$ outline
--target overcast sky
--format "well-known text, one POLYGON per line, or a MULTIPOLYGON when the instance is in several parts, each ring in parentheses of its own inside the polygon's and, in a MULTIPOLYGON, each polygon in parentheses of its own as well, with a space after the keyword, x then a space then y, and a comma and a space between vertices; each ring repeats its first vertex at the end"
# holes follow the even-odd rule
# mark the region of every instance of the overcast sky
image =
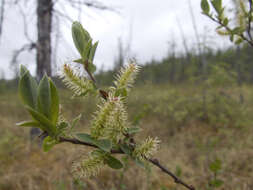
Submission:
MULTIPOLYGON (((95 63, 97 67, 107 69, 112 68, 114 60, 118 52, 118 40, 120 37, 125 47, 129 44, 131 47, 127 57, 135 56, 141 65, 152 59, 162 59, 170 51, 169 47, 169 43, 175 42, 177 45, 177 52, 184 52, 178 24, 178 20, 180 22, 190 47, 194 47, 196 44, 189 7, 189 0, 101 0, 105 4, 113 7, 119 11, 119 13, 83 8, 81 18, 78 13, 63 0, 59 0, 56 9, 63 13, 67 13, 73 20, 79 20, 90 33, 93 39, 100 41, 95 59, 95 63)), ((26 41, 23 30, 23 20, 19 13, 19 8, 14 6, 6 11, 3 34, 0 43, 0 69, 5 72, 5 78, 10 78, 14 75, 10 68, 10 63, 12 56, 14 50, 20 48, 26 41)), ((227 39, 223 40, 214 32, 215 26, 208 18, 201 14, 200 5, 200 0, 191 0, 199 34, 203 37, 207 38, 209 44, 213 47, 218 48, 222 48, 229 44, 227 39)), ((58 69, 64 62, 68 62, 79 57, 73 45, 71 35, 71 23, 66 19, 62 18, 60 26, 60 37, 58 48, 58 55, 56 60, 58 69)), ((25 0, 26 4, 22 5, 23 9, 28 14, 27 19, 29 24, 28 31, 32 39, 36 39, 36 8, 33 0, 25 0)), ((19 57, 19 63, 26 65, 34 74, 35 68, 35 51, 24 53, 19 57)), ((53 37, 58 31, 54 30, 53 37)))

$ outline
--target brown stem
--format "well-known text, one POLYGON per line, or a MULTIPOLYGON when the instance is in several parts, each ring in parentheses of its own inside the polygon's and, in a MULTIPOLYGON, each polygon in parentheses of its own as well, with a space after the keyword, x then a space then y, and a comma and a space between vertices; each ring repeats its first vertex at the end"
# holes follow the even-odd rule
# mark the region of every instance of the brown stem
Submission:
POLYGON ((158 161, 158 159, 147 159, 148 161, 159 168, 165 173, 172 177, 173 178, 175 183, 180 184, 190 190, 195 190, 195 188, 191 185, 186 184, 185 182, 180 179, 174 174, 165 167, 159 163, 161 162, 158 161))
MULTIPOLYGON (((186 184, 185 182, 180 179, 174 174, 165 167, 159 163, 158 159, 153 158, 145 158, 147 161, 159 168, 165 173, 170 176, 174 179, 175 183, 179 184, 190 190, 195 190, 195 188, 191 185, 186 184)), ((74 138, 59 137, 59 142, 66 142, 74 144, 88 146, 96 148, 98 148, 97 146, 89 143, 84 142, 74 138)), ((124 154, 124 152, 120 149, 112 149, 111 152, 113 154, 124 154)))
POLYGON ((89 63, 87 59, 84 64, 84 67, 89 76, 92 81, 93 81, 94 85, 96 84, 96 81, 92 74, 89 70, 88 67, 89 63))

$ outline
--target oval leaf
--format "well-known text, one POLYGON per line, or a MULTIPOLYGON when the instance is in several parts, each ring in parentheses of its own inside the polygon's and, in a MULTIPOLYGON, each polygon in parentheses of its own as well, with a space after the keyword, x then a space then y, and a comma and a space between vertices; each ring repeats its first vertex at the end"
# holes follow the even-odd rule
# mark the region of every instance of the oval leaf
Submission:
POLYGON ((56 140, 49 136, 47 136, 43 141, 43 145, 42 146, 44 151, 47 152, 55 145, 58 143, 56 140))
POLYGON ((100 140, 97 140, 96 144, 94 145, 96 145, 101 149, 107 152, 110 152, 112 148, 112 144, 110 140, 108 139, 104 139, 100 140))
POLYGON ((123 164, 117 159, 114 157, 110 155, 107 155, 105 159, 106 164, 110 167, 114 169, 119 169, 123 168, 123 164))
POLYGON ((49 120, 43 115, 35 110, 28 106, 25 106, 25 107, 34 119, 40 123, 43 127, 45 131, 47 131, 50 136, 53 136, 55 134, 56 126, 49 120))
POLYGON ((78 133, 80 134, 76 134, 76 137, 80 140, 87 143, 94 144, 94 146, 97 142, 97 140, 93 138, 88 134, 84 133, 78 133))
POLYGON ((46 116, 49 120, 50 119, 51 111, 51 93, 49 81, 47 75, 44 75, 39 84, 38 89, 38 108, 39 112, 46 116))
MULTIPOLYGON (((33 108, 34 109, 36 109, 37 105, 37 83, 35 79, 30 75, 29 71, 25 71, 27 72, 23 73, 20 79, 19 84, 19 94, 20 98, 23 103, 24 104, 33 108)), ((24 71, 23 69, 22 73, 24 71)))
POLYGON ((120 144, 120 147, 122 151, 126 154, 131 156, 132 154, 132 150, 130 146, 126 144, 120 144))
POLYGON ((72 36, 75 46, 79 52, 81 56, 83 54, 85 47, 88 42, 90 38, 90 37, 89 33, 85 30, 79 22, 73 22, 72 27, 72 36))
POLYGON ((98 45, 98 42, 99 41, 95 42, 93 46, 91 48, 89 55, 89 62, 92 63, 93 63, 94 58, 96 50, 98 45))
POLYGON ((54 125, 56 125, 58 120, 59 112, 59 99, 58 92, 55 85, 51 79, 49 79, 50 88, 51 100, 50 115, 50 119, 54 125))

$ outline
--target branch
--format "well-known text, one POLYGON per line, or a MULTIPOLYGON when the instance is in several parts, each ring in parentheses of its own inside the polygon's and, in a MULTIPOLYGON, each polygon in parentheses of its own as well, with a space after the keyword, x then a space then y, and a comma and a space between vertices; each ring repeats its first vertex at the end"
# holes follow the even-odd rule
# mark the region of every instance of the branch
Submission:
POLYGON ((18 60, 17 60, 19 55, 23 52, 26 51, 30 51, 34 49, 35 47, 36 49, 36 43, 27 43, 29 44, 25 44, 19 49, 14 51, 13 56, 11 60, 11 66, 15 66, 17 64, 18 60))
MULTIPOLYGON (((165 167, 159 163, 158 159, 152 158, 154 159, 149 158, 145 158, 147 161, 159 168, 165 173, 170 176, 174 179, 175 183, 179 184, 190 190, 195 190, 195 188, 191 185, 189 185, 180 179, 174 174, 165 167)), ((99 148, 97 146, 89 143, 84 142, 74 138, 71 138, 59 137, 59 143, 66 142, 74 144, 87 146, 95 148, 99 148)), ((111 152, 113 154, 124 154, 124 152, 120 149, 112 149, 111 152)))
POLYGON ((30 37, 28 33, 28 28, 29 24, 28 26, 27 21, 26 15, 23 9, 20 4, 17 4, 17 5, 19 9, 19 11, 23 19, 24 34, 27 39, 30 43, 33 43, 33 41, 30 37))
MULTIPOLYGON (((209 15, 205 15, 207 16, 212 20, 217 23, 223 27, 228 31, 231 32, 232 30, 227 26, 223 24, 220 20, 216 20, 216 19, 209 15)), ((245 41, 253 47, 253 41, 252 41, 247 38, 241 33, 242 34, 235 34, 239 36, 245 41)))
POLYGON ((253 9, 252 4, 252 0, 248 0, 249 2, 249 9, 248 18, 249 16, 248 25, 247 32, 249 37, 252 42, 253 40, 251 33, 251 27, 252 17, 253 9))
POLYGON ((160 164, 161 163, 157 160, 159 159, 147 159, 147 161, 148 161, 162 170, 162 172, 166 173, 167 174, 173 178, 175 183, 180 184, 190 190, 195 190, 195 188, 191 185, 186 184, 186 183, 181 180, 174 174, 166 168, 160 164))
POLYGON ((78 0, 80 1, 74 0, 68 0, 66 1, 72 5, 72 6, 74 5, 81 6, 83 5, 88 7, 97 9, 102 10, 106 10, 111 11, 118 12, 118 11, 110 7, 105 5, 98 1, 86 1, 78 0))

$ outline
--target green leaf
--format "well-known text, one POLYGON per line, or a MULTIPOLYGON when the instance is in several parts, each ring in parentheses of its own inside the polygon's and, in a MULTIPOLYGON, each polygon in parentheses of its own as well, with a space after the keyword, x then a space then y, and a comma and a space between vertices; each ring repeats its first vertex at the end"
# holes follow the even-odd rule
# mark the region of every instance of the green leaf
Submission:
POLYGON ((21 74, 22 75, 19 81, 19 94, 20 98, 23 103, 24 104, 33 108, 34 109, 38 108, 37 107, 37 88, 38 86, 36 80, 30 75, 29 71, 23 71, 25 70, 24 68, 20 70, 24 70, 21 72, 26 72, 21 74))
POLYGON ((84 64, 84 63, 83 59, 79 58, 81 59, 77 59, 72 62, 83 64, 84 64))
POLYGON ((88 70, 92 73, 94 73, 96 71, 96 67, 93 63, 89 63, 88 66, 88 70))
POLYGON ((27 72, 29 72, 27 68, 25 66, 21 65, 20 68, 20 76, 19 74, 20 78, 27 72))
POLYGON ((79 52, 82 57, 82 55, 85 49, 86 45, 90 39, 91 39, 89 34, 82 26, 79 22, 73 22, 72 27, 72 36, 75 46, 79 52))
POLYGON ((43 141, 43 145, 42 146, 44 151, 47 152, 55 145, 59 143, 56 141, 56 140, 49 136, 47 136, 43 141))
POLYGON ((234 43, 237 45, 241 44, 243 41, 243 39, 242 38, 238 38, 234 43))
POLYGON ((122 151, 126 154, 131 156, 132 154, 132 150, 130 146, 126 144, 120 144, 120 147, 122 151))
POLYGON ((81 55, 83 60, 88 61, 90 52, 92 47, 92 39, 90 39, 85 46, 83 51, 81 55))
POLYGON ((93 46, 91 48, 89 55, 89 62, 92 63, 93 63, 94 58, 96 50, 98 45, 98 42, 99 41, 95 42, 93 46))
POLYGON ((40 113, 41 113, 49 119, 50 119, 51 111, 51 92, 50 87, 49 80, 46 74, 45 74, 41 80, 38 87, 38 109, 40 113))
POLYGON ((82 141, 88 143, 95 145, 99 148, 104 151, 109 152, 111 151, 112 145, 111 141, 107 139, 103 139, 99 140, 92 138, 89 134, 83 133, 78 133, 80 134, 76 134, 77 138, 82 141))
POLYGON ((71 123, 71 129, 69 130, 72 130, 77 124, 80 120, 82 116, 82 114, 79 114, 76 118, 75 117, 71 123))
POLYGON ((96 145, 101 149, 107 152, 110 152, 112 148, 112 144, 110 140, 108 139, 104 139, 100 140, 97 140, 96 144, 94 145, 96 145))
POLYGON ((56 126, 49 120, 43 115, 32 108, 28 106, 25 106, 25 107, 34 119, 39 122, 42 126, 44 130, 48 132, 48 134, 53 136, 55 133, 56 126))
POLYGON ((79 133, 75 135, 77 136, 76 137, 80 140, 87 143, 94 144, 94 146, 97 142, 97 140, 93 138, 88 134, 84 133, 79 133))
POLYGON ((58 92, 55 85, 51 79, 49 78, 50 91, 51 96, 51 100, 50 115, 50 119, 54 125, 56 125, 58 120, 59 114, 59 97, 58 92))
POLYGON ((222 13, 222 0, 212 0, 211 2, 217 13, 220 14, 222 13))
POLYGON ((229 22, 228 18, 226 18, 223 20, 223 24, 226 26, 227 26, 229 22))
POLYGON ((234 40, 234 34, 231 34, 229 38, 232 43, 234 40))
POLYGON ((31 121, 33 120, 29 121, 23 121, 15 124, 22 127, 36 127, 40 128, 41 127, 39 123, 35 121, 31 121))
POLYGON ((105 162, 108 166, 114 169, 119 169, 123 168, 123 164, 117 159, 114 157, 110 155, 106 155, 105 162))
POLYGON ((141 128, 137 127, 131 127, 133 128, 128 128, 127 131, 128 134, 133 134, 137 133, 141 131, 141 128))
POLYGON ((208 16, 210 9, 210 8, 209 4, 207 0, 201 0, 201 6, 203 13, 207 14, 208 16))

